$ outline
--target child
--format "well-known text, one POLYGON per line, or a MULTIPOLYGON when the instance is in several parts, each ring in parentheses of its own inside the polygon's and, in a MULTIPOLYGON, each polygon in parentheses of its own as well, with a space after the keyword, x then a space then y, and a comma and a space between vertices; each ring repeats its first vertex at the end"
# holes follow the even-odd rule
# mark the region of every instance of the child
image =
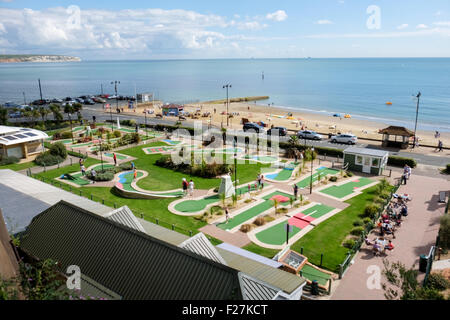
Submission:
POLYGON ((194 183, 192 179, 191 179, 189 183, 189 191, 192 198, 194 191, 194 183))
POLYGON ((226 223, 228 223, 229 219, 229 214, 228 207, 225 207, 225 211, 226 223))
POLYGON ((135 167, 133 174, 133 180, 136 180, 137 176, 137 171, 135 167))

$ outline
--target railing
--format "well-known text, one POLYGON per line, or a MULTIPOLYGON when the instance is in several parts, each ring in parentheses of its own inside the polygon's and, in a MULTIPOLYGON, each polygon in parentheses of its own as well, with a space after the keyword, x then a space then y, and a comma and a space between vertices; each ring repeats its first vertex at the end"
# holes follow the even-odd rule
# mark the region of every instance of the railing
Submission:
POLYGON ((427 264, 425 276, 423 283, 424 288, 427 284, 430 272, 431 272, 432 266, 435 256, 436 250, 436 246, 432 246, 427 257, 427 264))

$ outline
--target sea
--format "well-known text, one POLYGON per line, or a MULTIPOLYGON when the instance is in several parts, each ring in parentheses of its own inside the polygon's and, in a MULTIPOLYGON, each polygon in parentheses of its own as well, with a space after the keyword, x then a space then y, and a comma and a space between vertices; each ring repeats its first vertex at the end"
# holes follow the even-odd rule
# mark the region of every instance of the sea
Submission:
POLYGON ((61 98, 104 93, 114 94, 114 81, 118 81, 118 95, 134 95, 138 93, 154 93, 155 99, 173 103, 192 103, 226 98, 226 90, 223 86, 230 83, 229 97, 266 96, 271 97, 257 103, 272 108, 271 113, 278 107, 312 113, 331 115, 335 113, 350 114, 353 118, 369 120, 414 128, 417 104, 417 93, 421 92, 418 119, 418 129, 450 132, 450 58, 366 58, 326 59, 306 58, 302 59, 228 59, 206 60, 168 60, 90 61, 59 63, 22 63, 0 64, 0 103, 10 101, 22 104, 40 97, 38 79, 41 80, 43 98, 61 98))

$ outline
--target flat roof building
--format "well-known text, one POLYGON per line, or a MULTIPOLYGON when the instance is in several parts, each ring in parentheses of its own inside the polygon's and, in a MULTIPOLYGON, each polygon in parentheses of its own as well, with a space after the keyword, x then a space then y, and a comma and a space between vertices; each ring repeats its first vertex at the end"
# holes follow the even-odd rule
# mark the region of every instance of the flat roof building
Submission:
POLYGON ((48 135, 44 132, 38 130, 27 128, 4 126, 0 126, 0 154, 4 156, 13 157, 17 157, 24 162, 34 160, 35 157, 44 151, 44 140, 48 138, 48 135))

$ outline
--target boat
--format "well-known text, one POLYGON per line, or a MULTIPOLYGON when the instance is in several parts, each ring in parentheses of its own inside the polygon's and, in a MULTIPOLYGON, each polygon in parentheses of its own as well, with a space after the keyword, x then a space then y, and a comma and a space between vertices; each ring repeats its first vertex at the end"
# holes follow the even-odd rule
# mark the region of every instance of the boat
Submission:
POLYGON ((345 113, 344 118, 351 118, 351 115, 347 114, 346 115, 345 113))
POLYGON ((387 103, 386 101, 386 105, 392 105, 392 102, 388 101, 387 103))

